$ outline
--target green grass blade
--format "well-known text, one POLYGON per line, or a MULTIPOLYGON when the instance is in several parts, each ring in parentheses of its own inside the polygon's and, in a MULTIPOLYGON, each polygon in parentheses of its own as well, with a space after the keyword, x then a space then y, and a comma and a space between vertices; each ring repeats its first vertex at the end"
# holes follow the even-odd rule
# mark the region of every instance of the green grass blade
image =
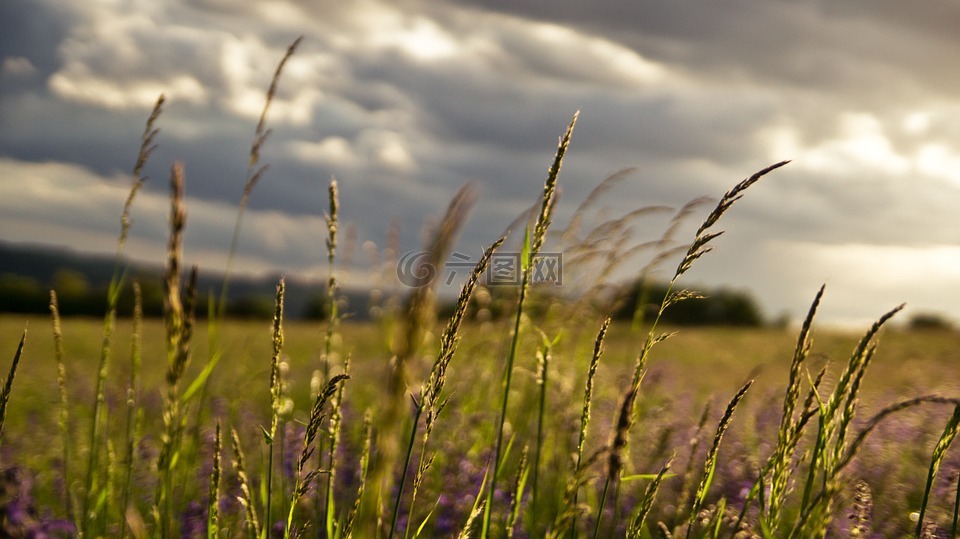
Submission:
POLYGON ((215 539, 219 537, 220 525, 219 503, 220 499, 221 477, 221 451, 222 447, 221 430, 221 426, 219 421, 217 421, 214 441, 213 464, 210 481, 209 495, 208 499, 207 508, 208 517, 207 522, 207 535, 208 539, 215 539))
POLYGON ((0 441, 2 441, 3 426, 5 421, 7 407, 12 390, 12 385, 22 354, 26 339, 27 331, 25 328, 18 343, 17 349, 14 355, 10 370, 5 380, 3 389, 0 395, 0 441))
POLYGON ((493 496, 498 478, 507 408, 514 364, 519 344, 522 314, 530 277, 531 263, 538 253, 545 239, 552 214, 555 201, 557 181, 564 157, 579 115, 579 110, 574 116, 559 144, 553 163, 550 168, 544 186, 541 209, 534 231, 530 247, 522 271, 511 345, 505 368, 502 397, 493 459, 494 469, 488 489, 481 537, 485 539, 488 535, 493 509, 493 496))
POLYGON ((915 536, 919 538, 923 530, 924 524, 924 517, 926 513, 930 493, 934 480, 936 477, 945 454, 954 440, 960 427, 960 406, 954 408, 953 414, 947 423, 933 452, 927 477, 917 523, 916 533, 915 536))
POLYGON ((719 447, 725 432, 729 426, 734 412, 740 402, 753 383, 751 379, 740 389, 728 405, 720 421, 711 447, 708 452, 701 480, 692 505, 686 536, 689 538, 697 516, 713 479, 717 461, 719 447))
MULTIPOLYGON (((635 515, 628 526, 627 535, 628 539, 639 539, 641 535, 646 519, 652 507, 658 491, 664 479, 676 475, 667 473, 671 467, 676 457, 675 453, 661 468, 659 472, 653 477, 651 483, 646 488, 640 501, 635 515)), ((632 480, 633 476, 621 477, 621 482, 632 480)), ((650 476, 647 474, 642 474, 645 478, 650 476)))

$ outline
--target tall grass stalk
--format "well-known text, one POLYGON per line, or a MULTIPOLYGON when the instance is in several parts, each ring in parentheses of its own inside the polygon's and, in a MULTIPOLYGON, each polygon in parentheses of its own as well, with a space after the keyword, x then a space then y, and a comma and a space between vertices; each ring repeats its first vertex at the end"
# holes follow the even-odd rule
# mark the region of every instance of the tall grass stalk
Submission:
POLYGON ((869 419, 864 425, 850 444, 844 455, 838 462, 836 467, 837 471, 841 471, 853 461, 866 439, 876 428, 879 424, 893 415, 916 406, 928 404, 941 404, 950 405, 955 408, 960 405, 960 398, 954 398, 937 395, 924 395, 896 402, 884 408, 869 419))
POLYGON ((853 505, 851 514, 849 516, 852 525, 849 534, 852 537, 869 537, 871 532, 870 529, 871 516, 873 509, 873 499, 871 491, 868 484, 865 481, 861 480, 856 483, 854 488, 853 505))
POLYGON ((831 518, 830 513, 834 499, 840 488, 839 479, 843 457, 848 445, 846 439, 850 425, 855 413, 861 380, 876 350, 874 338, 885 323, 902 309, 902 304, 881 316, 868 330, 855 347, 828 400, 824 402, 818 397, 819 408, 817 436, 810 460, 806 482, 804 487, 799 511, 800 517, 791 534, 797 533, 818 535, 828 525, 831 518), (814 492, 819 484, 820 492, 814 492))
POLYGON ((923 529, 924 519, 929 499, 929 495, 934 481, 936 477, 945 454, 954 440, 960 427, 960 406, 954 408, 953 414, 947 423, 932 454, 930 465, 926 480, 923 497, 918 517, 916 532, 916 537, 920 537, 923 529))
POLYGON ((99 480, 98 476, 101 440, 103 431, 108 420, 104 407, 106 378, 108 373, 116 315, 116 310, 124 279, 123 251, 131 224, 130 213, 135 196, 147 179, 141 174, 155 146, 153 142, 158 132, 154 126, 161 112, 165 99, 162 94, 158 99, 146 123, 133 173, 134 182, 125 203, 121 218, 121 230, 118 241, 113 275, 108 287, 107 304, 102 335, 101 348, 94 395, 93 410, 87 445, 88 454, 86 475, 84 483, 82 510, 78 530, 79 535, 89 535, 90 518, 98 516, 91 513, 97 509, 93 505, 93 494, 99 491, 99 480))
POLYGON ((565 486, 560 509, 557 513, 552 524, 545 535, 546 538, 556 539, 565 535, 571 531, 575 536, 577 531, 572 528, 574 520, 580 509, 574 501, 575 496, 579 489, 590 480, 589 470, 598 463, 601 458, 609 454, 609 447, 604 447, 590 454, 582 463, 580 470, 570 475, 565 486))
MULTIPOLYGON (((328 424, 329 428, 330 447, 328 452, 326 473, 324 475, 326 479, 325 518, 327 537, 332 537, 336 535, 337 516, 334 487, 338 469, 335 453, 340 442, 342 424, 343 420, 342 406, 345 396, 345 384, 340 384, 331 399, 331 410, 328 424)), ((343 374, 349 378, 351 357, 347 354, 344 358, 342 366, 343 374)))
POLYGON ((164 432, 161 437, 161 446, 157 464, 159 478, 154 508, 154 515, 159 532, 165 536, 173 532, 169 527, 173 521, 172 516, 175 476, 180 459, 181 441, 184 419, 180 398, 180 382, 189 362, 195 313, 197 278, 197 267, 192 268, 186 290, 182 290, 181 276, 183 235, 186 223, 186 211, 184 201, 184 178, 182 166, 177 162, 172 168, 171 179, 170 235, 167 253, 167 266, 164 278, 164 320, 166 339, 167 373, 163 409, 164 432))
POLYGON ((227 301, 229 281, 238 247, 243 217, 251 195, 254 188, 267 170, 267 165, 260 165, 261 151, 270 133, 266 126, 269 109, 276 94, 282 72, 288 60, 292 57, 303 38, 300 36, 289 45, 285 54, 282 58, 277 67, 266 95, 265 102, 254 133, 254 137, 249 154, 244 188, 240 200, 227 260, 217 313, 217 318, 222 320, 225 310, 227 301))
POLYGON ((509 354, 507 359, 503 381, 503 390, 493 458, 493 471, 488 488, 481 538, 486 538, 489 532, 493 509, 493 496, 499 475, 501 454, 503 447, 503 434, 511 385, 513 368, 519 345, 524 302, 526 297, 534 260, 543 244, 550 224, 555 202, 557 182, 564 156, 569 145, 576 122, 579 115, 579 110, 574 116, 560 140, 556 154, 545 181, 540 212, 533 233, 530 247, 522 257, 519 294, 509 354))
POLYGON ((265 539, 269 538, 272 525, 273 488, 275 443, 280 424, 282 404, 282 385, 280 365, 284 342, 283 322, 284 312, 284 296, 285 290, 284 281, 281 277, 276 289, 275 306, 272 339, 273 351, 271 359, 270 393, 271 397, 271 417, 269 430, 260 427, 267 447, 267 467, 266 472, 264 510, 265 517, 262 525, 261 536, 265 539))
POLYGON ((347 539, 352 538, 354 526, 358 515, 360 511, 367 482, 373 437, 373 419, 372 415, 369 411, 365 414, 364 421, 364 428, 365 436, 360 461, 360 474, 356 496, 354 503, 347 515, 345 524, 343 525, 341 536, 347 539))
MULTIPOLYGON (((126 514, 130 504, 132 485, 135 466, 135 451, 141 437, 144 412, 140 401, 141 395, 141 365, 143 322, 143 309, 141 288, 138 282, 133 282, 134 300, 133 327, 131 342, 131 354, 130 377, 127 389, 127 409, 126 428, 124 438, 125 461, 126 466, 121 499, 121 517, 126 514)), ((127 526, 121 526, 121 537, 125 537, 127 533, 127 526)), ((66 395, 63 399, 65 405, 66 395)))
POLYGON ((483 510, 483 506, 485 502, 484 493, 486 488, 486 484, 489 476, 489 467, 485 472, 478 490, 474 498, 474 503, 468 516, 456 539, 469 539, 473 530, 475 522, 481 515, 483 510))
POLYGON ((208 356, 203 367, 181 396, 182 401, 187 402, 198 396, 201 404, 196 407, 197 412, 196 423, 198 427, 195 431, 195 444, 199 445, 200 426, 205 408, 203 404, 206 395, 207 383, 211 374, 222 358, 221 332, 228 302, 229 286, 239 243, 243 219, 252 191, 267 170, 267 166, 259 164, 261 151, 270 133, 266 126, 269 109, 277 92, 281 75, 288 60, 292 57, 302 40, 302 36, 293 41, 278 64, 266 94, 265 102, 255 129, 246 169, 244 186, 238 207, 226 263, 224 270, 219 299, 210 298, 208 313, 208 356))
POLYGON ((638 387, 650 352, 654 345, 670 336, 669 334, 658 334, 657 329, 665 311, 673 305, 688 299, 696 299, 698 295, 686 290, 675 291, 676 284, 681 276, 689 270, 693 263, 712 249, 709 244, 724 232, 712 232, 713 227, 735 202, 741 198, 746 190, 767 174, 789 163, 789 161, 781 161, 765 168, 743 180, 724 194, 716 206, 701 224, 696 232, 695 237, 677 267, 667 286, 666 293, 654 319, 652 320, 648 334, 635 365, 633 381, 634 387, 638 387))
POLYGON ((307 463, 315 449, 314 444, 321 427, 325 419, 324 409, 327 402, 336 395, 343 383, 350 378, 347 374, 340 374, 330 379, 325 387, 317 396, 313 404, 306 429, 300 454, 297 461, 295 483, 284 530, 284 537, 289 538, 293 532, 294 514, 299 501, 307 492, 311 483, 322 471, 322 461, 318 463, 317 467, 304 474, 307 463))
POLYGON ((234 455, 233 466, 236 473, 240 492, 236 499, 244 509, 246 520, 242 528, 246 530, 245 536, 249 539, 256 539, 260 534, 261 525, 258 514, 256 503, 253 494, 253 486, 247 473, 245 457, 241 445, 239 435, 236 429, 231 429, 231 443, 234 455))
MULTIPOLYGON (((374 462, 373 479, 383 492, 389 491, 392 485, 391 471, 395 465, 402 436, 400 427, 407 409, 408 384, 407 371, 410 363, 418 358, 426 333, 432 330, 436 319, 435 304, 435 288, 440 280, 436 278, 442 269, 445 259, 476 200, 476 187, 468 182, 452 198, 439 225, 428 240, 422 252, 407 256, 402 267, 398 264, 397 271, 406 273, 412 280, 403 284, 414 286, 404 304, 404 322, 389 347, 393 355, 389 383, 389 400, 379 420, 377 458, 374 462)), ((414 421, 414 427, 419 420, 418 416, 414 421)))
MULTIPOLYGON (((833 469, 834 475, 839 475, 854 459, 865 441, 876 428, 881 423, 895 414, 914 407, 927 404, 949 404, 955 408, 960 407, 960 398, 953 398, 936 395, 925 395, 899 401, 882 409, 868 420, 846 448, 842 456, 836 463, 833 469)), ((807 508, 797 514, 797 519, 788 537, 806 537, 806 526, 810 524, 812 507, 820 507, 824 504, 824 500, 836 493, 824 486, 807 504, 807 508)), ((827 525, 820 520, 814 523, 822 529, 827 525)), ((829 484, 825 480, 823 484, 829 484)))
POLYGON ((689 538, 706 495, 712 483, 716 469, 719 447, 725 432, 728 428, 734 412, 740 402, 755 380, 749 380, 740 389, 729 403, 720 421, 711 446, 708 452, 700 482, 691 507, 686 536, 689 538))
POLYGON ((619 490, 619 481, 623 466, 623 453, 627 444, 627 439, 632 423, 632 415, 635 401, 638 391, 632 390, 627 392, 624 396, 620 405, 616 423, 613 433, 613 438, 609 445, 609 450, 604 485, 598 505, 593 537, 596 539, 599 535, 601 521, 607 495, 610 485, 615 482, 619 490))
POLYGON ((695 472, 696 457, 702 440, 702 435, 710 416, 713 405, 713 401, 709 399, 702 412, 694 435, 690 443, 689 456, 685 469, 682 476, 682 482, 677 501, 679 507, 685 507, 682 504, 692 503, 693 490, 695 481, 699 481, 699 477, 695 472))
MULTIPOLYGON (((712 232, 713 227, 735 202, 741 198, 746 190, 770 172, 786 165, 790 161, 782 161, 764 168, 743 180, 725 193, 716 206, 697 229, 694 240, 687 249, 668 284, 665 295, 649 328, 647 336, 636 359, 631 386, 624 390, 624 401, 628 395, 639 391, 651 350, 659 343, 671 337, 674 333, 659 333, 658 326, 664 314, 671 306, 683 301, 700 297, 699 295, 688 290, 675 290, 678 280, 691 267, 693 263, 712 249, 709 244, 724 232, 712 232)), ((682 216, 703 202, 699 199, 688 204, 673 221, 671 227, 678 226, 682 216)), ((628 432, 632 427, 633 412, 628 415, 629 424, 625 427, 628 432)), ((663 238, 668 238, 672 233, 668 231, 663 238)))
POLYGON ((90 519, 96 517, 93 497, 100 489, 98 474, 100 467, 100 453, 102 441, 102 436, 107 420, 104 407, 106 378, 108 373, 112 342, 112 336, 116 319, 116 297, 119 293, 119 285, 117 280, 117 286, 110 291, 108 303, 112 305, 105 316, 99 363, 94 394, 93 412, 89 431, 87 465, 80 529, 79 533, 85 536, 90 534, 90 519))
POLYGON ((211 474, 207 507, 207 535, 208 539, 216 539, 220 533, 220 521, 219 504, 221 492, 221 455, 222 449, 221 426, 219 419, 216 424, 213 454, 213 465, 211 474))
POLYGON ((958 482, 956 492, 954 503, 953 512, 951 531, 951 537, 957 537, 960 530, 960 478, 958 478, 958 482))
POLYGON ((588 194, 572 213, 569 223, 561 233, 561 240, 568 241, 577 239, 587 210, 594 205, 601 197, 605 193, 626 179, 637 170, 636 167, 630 167, 620 170, 609 175, 605 178, 595 187, 588 194))
POLYGON ((512 491, 512 496, 506 530, 507 538, 512 539, 515 532, 517 521, 521 512, 522 500, 528 476, 529 476, 528 446, 524 446, 520 459, 514 480, 512 491))
POLYGON ((739 521, 743 520, 746 510, 757 496, 762 493, 764 477, 769 474, 769 493, 760 516, 760 526, 770 534, 776 533, 780 525, 782 507, 786 501, 791 473, 791 468, 796 448, 805 426, 811 416, 808 412, 813 398, 817 394, 813 388, 799 417, 796 413, 802 379, 802 368, 812 346, 812 324, 825 290, 825 285, 820 287, 810 307, 801 327, 790 368, 787 387, 785 391, 783 407, 776 445, 760 472, 758 480, 750 490, 744 502, 739 521))
MULTIPOLYGON (((709 244, 724 232, 713 232, 713 227, 735 202, 741 198, 746 190, 770 172, 787 164, 790 161, 782 161, 762 169, 740 182, 725 193, 716 206, 697 229, 694 240, 687 249, 668 284, 665 295, 649 328, 647 336, 636 359, 631 386, 625 388, 621 402, 631 402, 631 408, 625 416, 627 422, 624 428, 623 444, 626 445, 626 435, 633 426, 633 412, 632 407, 644 376, 647 361, 654 346, 672 336, 672 333, 660 333, 657 328, 667 309, 676 304, 686 300, 700 298, 700 294, 687 290, 676 290, 676 285, 680 277, 689 270, 693 263, 712 249, 709 244)), ((680 213, 684 215, 703 201, 699 200, 690 203, 680 213)), ((674 219, 672 226, 679 226, 679 217, 674 219)), ((668 231, 667 238, 672 233, 668 231)))
POLYGON ((419 396, 414 399, 415 404, 414 417, 400 480, 395 497, 390 531, 388 537, 392 537, 396 528, 407 470, 411 462, 420 418, 424 416, 424 428, 421 440, 420 455, 412 487, 407 533, 414 514, 417 494, 425 474, 432 462, 432 458, 427 457, 427 446, 439 415, 447 403, 447 398, 443 393, 449 365, 457 349, 460 338, 460 328, 474 291, 481 275, 485 272, 492 254, 504 243, 505 238, 501 237, 487 249, 470 274, 459 295, 452 315, 442 335, 440 347, 427 381, 422 385, 419 396))
MULTIPOLYGON (((581 409, 580 426, 576 452, 576 459, 574 467, 574 473, 580 471, 582 463, 584 445, 586 440, 591 416, 591 409, 593 396, 594 380, 603 352, 603 342, 612 319, 609 317, 604 320, 596 337, 593 352, 586 377, 583 401, 581 409)), ((577 505, 579 497, 579 490, 574 493, 573 504, 577 505)), ((576 515, 571 527, 576 530, 576 515)))
MULTIPOLYGON (((828 367, 824 365, 815 378, 809 382, 810 386, 801 411, 793 427, 785 447, 786 453, 793 454, 809 422, 820 413, 819 403, 821 404, 819 392, 828 367)), ((735 527, 738 529, 745 519, 747 511, 755 500, 764 493, 765 489, 764 479, 768 474, 774 464, 774 460, 781 449, 776 447, 774 452, 759 473, 757 481, 748 493, 742 505, 735 527)), ((762 531, 768 535, 772 535, 773 531, 769 525, 769 521, 764 519, 764 514, 767 510, 766 502, 760 497, 760 514, 758 523, 762 531)), ((812 315, 808 314, 808 319, 812 319, 812 315)), ((805 453, 803 459, 809 455, 805 453)))
POLYGON ((537 353, 537 383, 539 390, 537 421, 536 447, 532 467, 532 477, 531 526, 536 522, 539 496, 539 478, 544 442, 544 427, 546 411, 550 363, 552 356, 552 347, 556 344, 556 340, 552 341, 547 338, 545 334, 541 334, 543 342, 537 353))
MULTIPOLYGON (((338 182, 332 178, 328 188, 328 198, 329 208, 325 218, 327 229, 326 245, 328 257, 328 277, 327 281, 328 309, 327 327, 324 337, 324 352, 322 362, 323 380, 330 380, 331 364, 333 353, 333 342, 339 320, 337 300, 337 282, 334 270, 338 237, 339 221, 339 197, 338 182)), ((330 426, 330 446, 326 456, 328 472, 325 476, 323 492, 324 505, 322 513, 327 537, 333 537, 335 517, 334 488, 336 474, 335 461, 335 453, 339 438, 341 419, 339 408, 343 398, 343 384, 332 402, 330 426)), ((318 459, 324 459, 324 438, 319 441, 318 459)), ((348 360, 344 361, 344 374, 348 372, 348 360)), ((318 504, 320 499, 318 490, 318 504)))
POLYGON ((2 442, 3 436, 3 427, 5 422, 7 407, 12 390, 12 386, 20 360, 22 356, 23 350, 26 340, 27 331, 25 328, 20 339, 8 374, 4 381, 2 392, 0 395, 0 442, 2 442))
POLYGON ((155 139, 159 132, 155 125, 162 111, 165 100, 165 96, 161 94, 158 98, 147 120, 144 131, 141 137, 141 142, 137 158, 132 172, 133 184, 124 205, 121 218, 121 231, 118 241, 118 258, 127 238, 131 224, 130 216, 135 196, 148 178, 143 175, 143 171, 150 156, 156 148, 155 139))
POLYGON ((678 210, 671 219, 666 229, 654 243, 656 253, 650 261, 640 270, 637 282, 637 292, 634 311, 631 321, 631 332, 638 332, 645 326, 650 289, 649 285, 653 275, 670 258, 684 251, 685 246, 672 246, 675 237, 681 226, 697 208, 712 201, 707 197, 699 197, 690 201, 678 210))
POLYGON ((652 481, 648 484, 640 501, 638 504, 636 512, 629 525, 627 531, 627 539, 640 539, 645 523, 647 517, 652 507, 658 491, 662 482, 673 463, 675 459, 675 454, 663 465, 652 481))
POLYGON ((589 366, 585 383, 583 403, 581 408, 580 425, 576 454, 576 460, 575 469, 579 470, 581 466, 584 446, 587 436, 591 416, 591 412, 594 384, 594 380, 604 349, 603 345, 605 337, 612 319, 609 317, 604 320, 596 337, 593 352, 589 366))
POLYGON ((69 401, 67 386, 67 375, 66 371, 62 327, 57 295, 55 291, 50 290, 50 308, 52 320, 52 329, 54 340, 54 351, 56 363, 59 402, 58 425, 62 446, 62 472, 64 484, 64 505, 69 520, 76 523, 76 514, 75 501, 72 495, 71 448, 69 401))

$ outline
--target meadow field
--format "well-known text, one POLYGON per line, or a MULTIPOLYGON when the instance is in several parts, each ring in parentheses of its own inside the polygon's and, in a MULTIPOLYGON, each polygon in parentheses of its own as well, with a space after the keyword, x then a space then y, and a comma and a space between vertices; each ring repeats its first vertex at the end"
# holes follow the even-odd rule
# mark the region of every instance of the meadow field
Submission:
MULTIPOLYGON (((198 290, 196 271, 183 265, 183 238, 187 212, 182 164, 171 166, 170 228, 163 282, 163 318, 144 318, 139 285, 126 278, 123 252, 144 167, 156 141, 162 96, 146 123, 129 198, 120 215, 116 273, 107 294, 104 319, 61 318, 54 290, 50 317, 0 316, 0 347, 12 359, 0 399, 0 536, 25 537, 652 537, 945 537, 958 535, 960 455, 951 447, 960 426, 960 390, 955 372, 959 335, 949 330, 906 331, 891 323, 902 307, 893 306, 860 332, 842 333, 819 327, 816 311, 831 291, 811 291, 809 315, 792 328, 667 327, 665 314, 683 303, 703 300, 684 286, 684 273, 710 254, 723 217, 754 184, 788 163, 775 163, 745 178, 715 200, 697 199, 677 212, 640 274, 636 317, 614 319, 606 272, 620 260, 633 212, 585 231, 555 234, 551 227, 562 163, 578 118, 562 134, 538 201, 511 227, 520 262, 516 287, 493 300, 481 277, 505 237, 493 242, 465 280, 454 306, 440 312, 433 279, 422 279, 445 261, 470 203, 469 187, 458 192, 433 231, 400 296, 378 300, 372 323, 355 323, 341 310, 337 255, 341 219, 359 218, 340 206, 338 184, 331 180, 326 214, 328 267, 326 321, 306 323, 286 319, 284 281, 278 281, 272 322, 239 321, 226 318, 227 284, 219 294, 198 290), (600 262, 582 295, 559 298, 534 285, 534 264, 545 245, 600 262), (647 274, 669 275, 663 297, 650 305, 643 297, 647 274), (689 239, 677 237, 681 222, 701 223, 689 239), (198 303, 208 302, 207 317, 196 316, 198 303)), ((267 138, 266 113, 293 43, 277 70, 252 145, 224 283, 228 283, 247 202, 264 171, 259 152, 267 138)))
MULTIPOLYGON (((797 331, 779 328, 717 328, 680 328, 652 354, 624 464, 623 477, 653 474, 671 457, 676 474, 665 478, 647 521, 672 528, 686 521, 689 502, 725 403, 747 378, 757 380, 738 409, 718 453, 716 475, 704 501, 705 514, 723 498, 730 508, 741 504, 775 442, 797 331)), ((4 427, 0 461, 5 471, 6 532, 16 533, 18 523, 9 507, 27 500, 37 512, 18 521, 28 529, 55 532, 58 523, 71 536, 65 492, 57 362, 50 318, 0 316, 0 348, 15 351, 20 331, 29 328, 4 427)), ((422 536, 456 536, 466 524, 487 468, 498 412, 494 396, 501 383, 507 323, 465 324, 456 364, 448 375, 449 408, 431 441, 435 460, 417 496, 424 501, 416 519, 428 518, 422 536)), ((246 454, 251 484, 261 484, 265 459, 260 427, 270 425, 272 328, 268 322, 227 321, 222 329, 223 355, 202 402, 191 410, 189 465, 178 487, 177 527, 184 536, 206 536, 206 503, 216 424, 236 427, 246 454)), ((952 410, 947 405, 905 411, 878 426, 846 473, 827 535, 844 534, 859 524, 877 536, 900 536, 914 533, 931 455, 952 410), (869 488, 873 507, 862 522, 848 517, 859 514, 857 496, 862 484, 869 488)), ((149 521, 163 419, 162 389, 167 368, 162 320, 146 320, 140 330, 143 423, 135 460, 127 464, 120 448, 125 435, 134 328, 132 319, 120 319, 116 325, 106 397, 106 478, 111 496, 120 496, 122 469, 132 467, 134 492, 126 522, 149 521)), ((514 535, 542 536, 559 514, 576 447, 585 383, 595 343, 587 328, 604 322, 597 318, 563 334, 551 357, 536 510, 528 485, 514 535)), ((861 415, 852 428, 854 432, 888 404, 917 395, 960 393, 954 370, 960 336, 954 331, 887 330, 860 393, 861 415)), ((386 405, 391 374, 389 338, 383 324, 346 322, 339 327, 337 348, 350 355, 350 380, 341 406, 343 421, 335 493, 339 512, 349 510, 356 496, 365 437, 364 414, 380 414, 386 405)), ((282 417, 283 455, 278 492, 289 491, 295 480, 291 461, 300 446, 322 360, 325 324, 321 322, 286 323, 283 360, 284 394, 291 402, 282 417)), ((103 319, 73 318, 62 321, 70 419, 71 491, 80 496, 103 330, 103 319)), ((622 322, 611 325, 594 379, 590 430, 585 452, 601 450, 614 433, 621 390, 629 381, 645 336, 622 322)), ((508 418, 515 446, 537 447, 538 393, 536 350, 539 338, 532 334, 522 341, 508 418)), ((827 363, 834 368, 824 384, 831 384, 860 337, 852 332, 817 331, 809 360, 812 373, 827 363)), ((960 459, 954 450, 945 458, 926 517, 945 535, 951 523, 960 459)), ((232 457, 224 444, 221 505, 221 536, 247 535, 236 471, 226 464, 232 457)), ((622 536, 650 478, 640 477, 623 482, 615 509, 611 503, 599 536, 622 536)), ((580 487, 585 511, 576 535, 592 535, 592 528, 606 464, 580 487)), ((495 495, 503 511, 511 505, 515 461, 495 495)), ((206 331, 196 332, 193 345, 199 355, 209 347, 206 331)), ((123 524, 106 520, 103 531, 114 536, 123 524)), ((304 522, 314 536, 318 524, 304 508, 304 522)), ((425 378, 426 363, 409 373, 411 381, 425 378)), ((355 536, 373 535, 376 527, 367 522, 355 536)), ((440 326, 427 339, 427 349, 436 348, 440 326)), ((193 364, 186 378, 196 377, 203 365, 193 364)), ((642 536, 660 535, 652 525, 642 536)), ((398 533, 409 525, 401 514, 398 533)), ((410 416, 397 423, 409 430, 410 416)), ((711 535, 703 526, 693 536, 711 535)))

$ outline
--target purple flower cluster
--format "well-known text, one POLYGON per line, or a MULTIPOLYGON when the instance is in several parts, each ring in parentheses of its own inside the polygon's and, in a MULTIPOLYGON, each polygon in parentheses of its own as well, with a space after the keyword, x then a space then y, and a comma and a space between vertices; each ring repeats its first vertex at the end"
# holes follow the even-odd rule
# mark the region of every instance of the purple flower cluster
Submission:
POLYGON ((31 493, 33 483, 31 477, 15 465, 0 472, 0 537, 20 537, 34 539, 59 538, 72 537, 76 536, 76 530, 73 524, 67 521, 56 519, 38 511, 31 493))

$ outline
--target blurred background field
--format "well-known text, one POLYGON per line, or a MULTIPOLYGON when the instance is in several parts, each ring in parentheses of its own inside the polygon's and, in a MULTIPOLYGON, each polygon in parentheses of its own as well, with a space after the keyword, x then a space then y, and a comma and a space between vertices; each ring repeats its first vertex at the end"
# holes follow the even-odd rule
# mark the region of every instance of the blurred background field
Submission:
MULTIPOLYGON (((684 327, 655 349, 638 403, 638 426, 630 443, 632 473, 652 473, 673 450, 685 461, 705 406, 712 424, 725 403, 747 377, 758 380, 739 411, 721 451, 715 493, 736 500, 775 437, 783 392, 796 338, 796 328, 684 327)), ((462 345, 449 375, 450 410, 437 436, 438 470, 424 482, 425 499, 442 500, 444 518, 463 518, 469 507, 459 507, 441 494, 462 488, 466 497, 484 463, 498 410, 491 395, 499 388, 508 329, 504 322, 471 322, 462 329, 462 345)), ((35 474, 33 495, 48 514, 62 516, 59 459, 57 378, 49 316, 0 316, 0 348, 11 356, 21 330, 30 329, 8 412, 0 461, 35 474)), ((928 457, 950 410, 942 407, 904 413, 874 435, 875 443, 866 444, 853 475, 874 487, 875 510, 905 513, 876 519, 889 534, 912 529, 905 507, 919 504, 928 457)), ((270 423, 271 325, 266 321, 228 320, 223 327, 223 358, 209 383, 199 437, 209 439, 214 419, 238 426, 250 448, 256 448, 258 426, 270 423)), ((861 417, 866 418, 897 399, 924 394, 957 395, 956 356, 960 334, 950 330, 909 330, 903 327, 884 330, 877 355, 863 382, 861 417)), ((568 448, 577 429, 583 386, 598 320, 582 320, 564 329, 553 360, 545 462, 544 491, 555 497, 562 491, 562 472, 569 464, 568 448)), ((337 348, 351 357, 351 378, 344 402, 346 467, 356 463, 363 435, 360 421, 365 411, 382 407, 389 377, 389 324, 344 322, 339 329, 337 348)), ((630 330, 628 321, 612 325, 595 381, 593 448, 608 438, 615 420, 618 394, 629 378, 645 334, 630 330)), ((89 419, 103 327, 102 319, 76 317, 63 319, 66 369, 74 424, 85 424, 89 419)), ((295 410, 288 425, 295 429, 310 401, 310 381, 319 367, 325 324, 317 321, 289 321, 285 327, 284 378, 295 410)), ((161 432, 161 392, 165 367, 162 321, 148 318, 143 330, 143 399, 146 433, 161 432)), ((535 422, 536 335, 530 331, 522 341, 508 425, 509 432, 530 432, 535 422)), ((129 370, 131 320, 117 321, 106 401, 111 414, 121 413, 129 370)), ((847 358, 860 335, 840 330, 816 329, 809 367, 812 372, 830 361, 835 374, 847 358)), ((142 444, 143 462, 137 466, 147 482, 156 441, 149 433, 142 444)), ((206 354, 206 333, 201 323, 194 337, 194 373, 206 354)), ((412 364, 409 380, 423 380, 428 364, 412 364)), ((678 496, 684 481, 675 477, 662 487, 678 496)), ((950 458, 944 475, 954 481, 960 459, 950 458)), ((669 523, 672 504, 666 503, 654 515, 669 523)), ((344 472, 342 489, 357 478, 350 472, 344 472)), ((437 346, 436 338, 427 337, 426 355, 437 346)), ((110 427, 118 433, 123 423, 117 416, 110 427)))

